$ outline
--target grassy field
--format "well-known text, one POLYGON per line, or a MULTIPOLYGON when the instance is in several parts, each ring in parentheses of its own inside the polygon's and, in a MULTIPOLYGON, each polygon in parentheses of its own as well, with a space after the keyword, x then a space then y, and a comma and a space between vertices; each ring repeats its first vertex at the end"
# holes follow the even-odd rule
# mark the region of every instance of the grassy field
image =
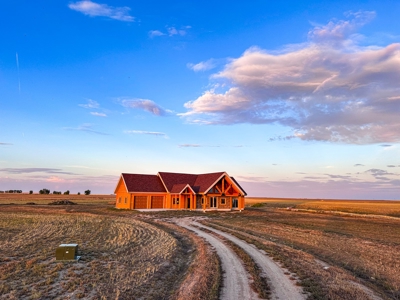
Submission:
POLYGON ((141 214, 135 211, 116 210, 113 205, 114 196, 102 195, 33 195, 21 194, 7 195, 1 194, 0 199, 0 274, 0 299, 176 299, 185 299, 190 300, 205 299, 214 300, 218 299, 221 276, 220 263, 216 253, 194 234, 175 225, 158 220, 148 214, 141 214), (79 243, 79 253, 82 257, 79 262, 61 262, 55 260, 55 250, 60 243, 79 243), (78 205, 48 205, 51 201, 70 200, 78 205), (36 205, 26 205, 33 201, 36 205))
POLYGON ((81 299, 190 299, 217 299, 221 275, 218 257, 207 247, 202 239, 187 231, 167 222, 173 218, 207 216, 206 224, 231 233, 262 249, 299 277, 300 283, 309 294, 309 299, 367 299, 368 291, 360 283, 374 290, 385 299, 400 299, 400 219, 379 216, 375 217, 333 213, 314 213, 331 211, 375 215, 396 215, 400 208, 399 202, 379 201, 359 201, 291 199, 249 199, 248 204, 264 203, 258 207, 247 207, 245 211, 208 213, 183 211, 169 211, 146 213, 113 209, 114 195, 52 195, 0 194, 0 299, 81 299), (55 260, 55 248, 62 243, 78 243, 82 257, 81 262, 63 263, 55 260), (69 200, 79 204, 54 206, 46 204, 60 200, 69 200), (32 201, 37 205, 26 205, 32 201))
POLYGON ((365 293, 348 282, 360 280, 389 299, 400 299, 400 220, 381 218, 366 218, 283 210, 274 208, 263 207, 259 208, 249 208, 241 213, 233 213, 221 214, 219 218, 211 219, 205 222, 234 233, 254 244, 258 245, 302 278, 302 285, 306 287, 307 291, 313 293, 313 299, 365 299, 365 293), (329 264, 327 271, 322 268, 329 264))
POLYGON ((115 195, 56 195, 50 194, 46 195, 36 194, 25 194, 27 193, 16 194, 0 193, 0 204, 15 204, 19 205, 29 203, 34 203, 39 205, 48 204, 55 201, 64 200, 69 200, 73 202, 78 204, 95 205, 106 205, 110 203, 115 202, 115 195))
POLYGON ((246 202, 247 206, 252 206, 282 208, 286 208, 290 207, 296 209, 300 209, 320 211, 330 211, 363 214, 388 215, 389 216, 400 217, 400 201, 378 201, 348 200, 314 199, 301 199, 267 198, 246 198, 246 202))

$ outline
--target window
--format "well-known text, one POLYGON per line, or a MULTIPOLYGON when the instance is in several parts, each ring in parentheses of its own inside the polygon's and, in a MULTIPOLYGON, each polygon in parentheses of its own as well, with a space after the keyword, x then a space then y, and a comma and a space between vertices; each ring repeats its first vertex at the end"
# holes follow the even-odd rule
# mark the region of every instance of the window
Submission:
POLYGON ((124 202, 126 205, 127 201, 127 197, 125 197, 124 202))
POLYGON ((121 197, 119 197, 118 202, 119 203, 121 203, 121 197))
POLYGON ((221 204, 224 205, 226 204, 226 199, 225 198, 221 198, 221 204))
POLYGON ((179 203, 179 198, 173 198, 173 205, 178 205, 179 203))
POLYGON ((204 197, 202 197, 201 199, 201 203, 203 206, 204 202, 204 197))

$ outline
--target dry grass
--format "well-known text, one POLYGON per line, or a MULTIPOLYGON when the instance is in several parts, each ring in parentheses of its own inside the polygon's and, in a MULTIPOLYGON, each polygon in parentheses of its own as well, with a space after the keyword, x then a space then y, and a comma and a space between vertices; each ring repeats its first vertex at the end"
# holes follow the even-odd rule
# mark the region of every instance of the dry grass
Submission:
POLYGON ((135 219, 115 216, 112 217, 79 213, 60 214, 60 210, 45 209, 45 214, 35 207, 28 211, 18 212, 18 207, 12 212, 9 205, 5 212, 0 208, 0 285, 0 299, 40 299, 44 298, 59 299, 111 299, 131 299, 135 298, 150 299, 164 299, 177 288, 178 278, 185 271, 186 257, 174 254, 188 251, 181 247, 182 242, 170 233, 155 226, 135 219), (55 249, 60 243, 79 243, 81 262, 66 263, 55 261, 55 249), (179 262, 175 261, 176 257, 181 258, 179 262))
POLYGON ((289 207, 297 209, 302 209, 326 212, 343 212, 359 214, 385 215, 389 216, 400 217, 400 201, 379 201, 347 200, 336 200, 322 199, 318 200, 308 199, 261 198, 246 198, 246 205, 250 207, 254 205, 267 208, 271 207, 278 208, 285 208, 289 207))
POLYGON ((250 209, 240 214, 221 214, 222 218, 211 220, 212 223, 232 229, 242 234, 249 234, 248 238, 261 240, 257 241, 268 251, 280 259, 293 271, 302 276, 303 285, 308 286, 308 290, 318 299, 324 299, 330 295, 337 295, 331 299, 361 299, 365 296, 362 290, 358 289, 359 297, 355 296, 356 287, 346 288, 349 276, 363 281, 389 298, 400 299, 400 221, 388 219, 370 219, 306 213, 263 208, 263 209, 250 209), (326 272, 319 263, 315 262, 314 257, 329 263, 332 267, 326 272), (304 271, 299 273, 299 265, 304 271), (312 286, 317 287, 314 292, 312 286), (343 292, 338 295, 338 290, 343 292))
POLYGON ((34 203, 37 205, 46 205, 54 201, 69 200, 78 204, 93 205, 99 206, 104 205, 110 205, 110 203, 115 202, 115 195, 66 195, 55 195, 51 194, 47 195, 35 194, 28 194, 24 193, 18 194, 14 194, 2 193, 0 196, 0 205, 10 204, 21 205, 26 205, 26 203, 34 203))

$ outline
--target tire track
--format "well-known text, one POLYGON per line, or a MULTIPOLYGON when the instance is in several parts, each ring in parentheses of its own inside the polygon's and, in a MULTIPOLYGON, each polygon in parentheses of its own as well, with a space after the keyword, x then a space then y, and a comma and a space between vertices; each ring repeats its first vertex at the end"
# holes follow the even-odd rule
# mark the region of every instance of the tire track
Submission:
POLYGON ((232 250, 221 241, 212 235, 198 229, 194 227, 190 226, 191 220, 187 218, 174 220, 178 225, 196 233, 210 243, 215 249, 221 260, 222 269, 224 270, 222 289, 220 299, 225 300, 230 300, 259 299, 257 295, 251 290, 248 275, 240 260, 232 250))

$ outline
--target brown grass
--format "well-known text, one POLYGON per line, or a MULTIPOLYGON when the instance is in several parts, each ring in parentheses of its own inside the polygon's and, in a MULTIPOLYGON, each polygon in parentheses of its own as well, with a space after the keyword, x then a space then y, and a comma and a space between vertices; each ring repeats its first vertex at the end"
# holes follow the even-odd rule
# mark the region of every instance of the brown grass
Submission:
POLYGON ((42 298, 61 299, 111 299, 132 299, 136 298, 147 299, 161 299, 176 289, 187 267, 187 257, 183 254, 188 252, 188 245, 182 246, 185 242, 157 226, 134 219, 116 215, 112 217, 82 213, 62 213, 62 209, 42 209, 35 207, 19 212, 20 206, 14 206, 14 213, 9 205, 0 209, 0 291, 0 299, 38 299, 42 298), (79 243, 81 262, 67 263, 55 261, 55 249, 60 243, 79 243))
POLYGON ((51 194, 47 195, 35 194, 25 194, 27 193, 16 194, 0 193, 0 205, 10 204, 19 205, 26 205, 26 203, 34 203, 37 205, 46 205, 54 201, 69 200, 78 204, 93 205, 99 206, 100 205, 110 205, 115 199, 115 195, 66 195, 55 195, 51 194))
MULTIPOLYGON (((314 294, 316 298, 323 299, 342 287, 346 293, 334 299, 351 299, 355 297, 352 293, 358 288, 344 288, 349 276, 362 281, 386 296, 395 299, 400 298, 400 221, 388 219, 370 219, 314 214, 270 209, 252 210, 250 209, 240 214, 221 214, 221 219, 209 221, 215 224, 235 230, 240 233, 247 233, 252 240, 259 239, 260 244, 287 264, 289 269, 299 274, 299 265, 307 272, 300 272, 303 277, 303 285, 308 285, 307 280, 313 282, 312 286, 317 286, 317 290, 313 292, 311 288, 306 290, 314 294), (321 275, 322 266, 315 262, 311 263, 314 257, 329 263, 333 267, 329 268, 332 276, 321 275), (336 280, 339 269, 344 275, 343 280, 336 280), (293 257, 303 257, 294 261, 293 257)), ((359 300, 365 295, 361 290, 359 300)))
POLYGON ((319 199, 301 199, 279 198, 246 198, 246 206, 252 206, 254 205, 262 207, 285 208, 290 207, 296 209, 302 209, 319 211, 324 212, 343 212, 359 214, 388 215, 389 216, 400 217, 400 201, 368 200, 369 201, 361 200, 341 200, 319 199))

